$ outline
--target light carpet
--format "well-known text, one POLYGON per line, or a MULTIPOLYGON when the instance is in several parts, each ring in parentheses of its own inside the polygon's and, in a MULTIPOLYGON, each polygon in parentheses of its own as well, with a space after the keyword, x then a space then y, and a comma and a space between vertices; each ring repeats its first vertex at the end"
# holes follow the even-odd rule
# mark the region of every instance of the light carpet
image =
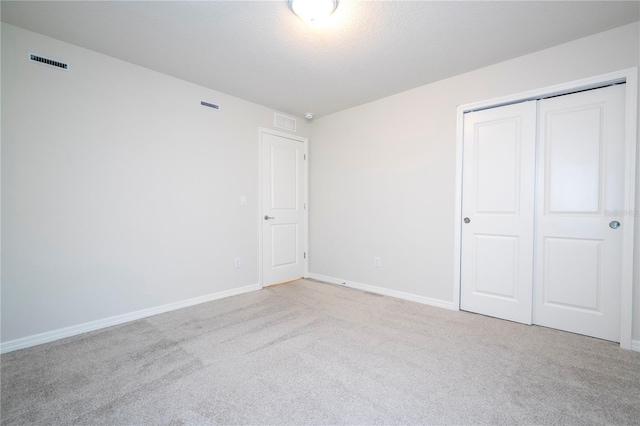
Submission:
POLYGON ((614 343, 535 326, 528 326, 463 312, 455 312, 309 280, 299 281, 200 305, 10 353, 1 356, 1 425, 61 425, 340 424, 576 424, 640 424, 640 353, 623 350, 614 343))

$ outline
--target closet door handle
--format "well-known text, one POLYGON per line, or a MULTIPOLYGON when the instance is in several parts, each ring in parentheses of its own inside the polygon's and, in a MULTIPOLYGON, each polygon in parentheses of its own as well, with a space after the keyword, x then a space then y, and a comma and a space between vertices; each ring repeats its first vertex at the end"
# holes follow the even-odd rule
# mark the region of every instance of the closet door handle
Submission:
POLYGON ((265 215, 264 217, 264 221, 265 220, 275 219, 275 217, 271 217, 267 215, 265 215))
POLYGON ((464 223, 468 224, 471 221, 470 218, 466 217, 464 219, 464 223))
POLYGON ((616 221, 612 221, 609 223, 609 227, 613 229, 618 229, 620 226, 620 222, 616 221))

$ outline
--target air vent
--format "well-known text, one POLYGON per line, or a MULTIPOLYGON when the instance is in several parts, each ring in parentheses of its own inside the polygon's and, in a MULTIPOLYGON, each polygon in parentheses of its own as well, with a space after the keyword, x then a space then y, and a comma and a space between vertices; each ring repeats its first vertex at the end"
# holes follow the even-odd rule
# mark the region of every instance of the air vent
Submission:
POLYGON ((274 113, 274 127, 285 129, 296 133, 296 119, 289 117, 283 115, 278 113, 274 113))
POLYGON ((66 63, 50 58, 39 55, 29 52, 28 54, 28 58, 30 61, 39 63, 56 68, 64 70, 69 70, 69 65, 66 63))
POLYGON ((203 106, 209 107, 214 109, 219 110, 219 105, 213 104, 205 101, 201 101, 200 105, 201 104, 203 106))

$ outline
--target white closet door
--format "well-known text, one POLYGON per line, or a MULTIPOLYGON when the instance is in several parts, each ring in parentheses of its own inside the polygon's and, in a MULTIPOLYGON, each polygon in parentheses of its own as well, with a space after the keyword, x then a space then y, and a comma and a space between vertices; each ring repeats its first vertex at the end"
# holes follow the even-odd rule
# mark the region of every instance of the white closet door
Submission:
POLYGON ((465 114, 464 126, 463 169, 463 193, 462 208, 464 220, 462 227, 461 309, 519 322, 531 324, 532 300, 535 162, 536 102, 526 102, 465 114))
POLYGON ((622 230, 615 227, 619 224, 622 229, 633 217, 623 212, 624 177, 624 112, 625 90, 623 85, 618 85, 539 101, 539 144, 536 250, 536 261, 534 323, 541 325, 619 342, 622 230))

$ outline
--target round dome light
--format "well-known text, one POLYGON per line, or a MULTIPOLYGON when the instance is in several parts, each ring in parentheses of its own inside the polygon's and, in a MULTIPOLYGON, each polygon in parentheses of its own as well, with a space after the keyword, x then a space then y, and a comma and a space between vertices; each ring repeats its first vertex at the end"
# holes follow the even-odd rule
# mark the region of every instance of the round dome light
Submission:
POLYGON ((289 0, 289 4, 293 12, 305 21, 314 21, 331 15, 335 10, 337 8, 338 0, 289 0))

